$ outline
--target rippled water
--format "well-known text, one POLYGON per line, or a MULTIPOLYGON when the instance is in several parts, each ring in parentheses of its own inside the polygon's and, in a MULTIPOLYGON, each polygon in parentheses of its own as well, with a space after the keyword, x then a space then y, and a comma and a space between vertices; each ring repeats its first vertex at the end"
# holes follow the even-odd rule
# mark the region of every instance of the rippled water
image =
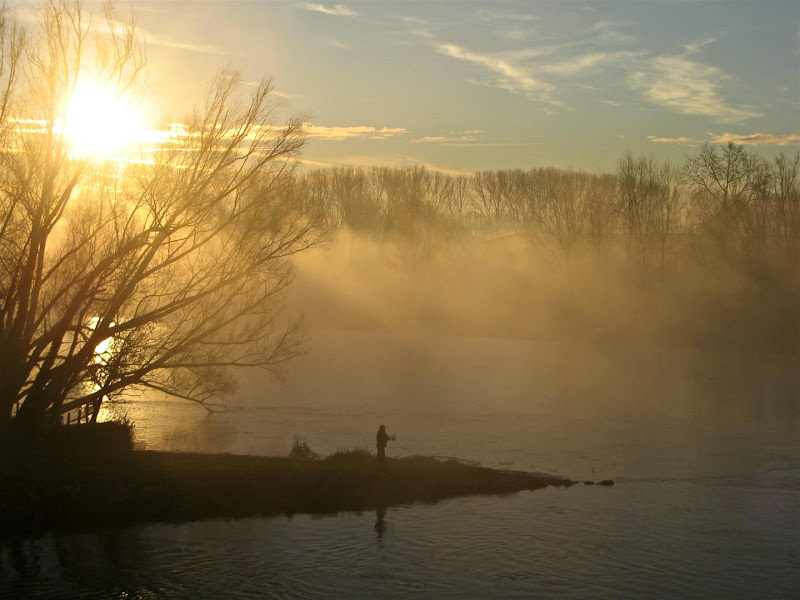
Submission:
POLYGON ((153 398, 116 406, 136 421, 137 441, 141 447, 260 454, 285 454, 297 433, 322 455, 346 447, 370 447, 380 421, 399 436, 389 455, 434 454, 472 459, 488 465, 553 472, 573 477, 617 480, 615 487, 578 486, 501 496, 470 497, 355 514, 220 520, 174 525, 156 524, 89 533, 62 533, 2 542, 0 546, 0 596, 46 598, 228 598, 295 597, 392 598, 422 597, 707 598, 792 598, 800 587, 800 398, 796 368, 776 358, 757 368, 730 356, 713 362, 691 355, 638 350, 624 355, 582 347, 554 347, 530 342, 339 333, 317 336, 314 352, 297 363, 286 387, 255 380, 245 382, 242 401, 228 412, 208 418, 194 408, 153 398))

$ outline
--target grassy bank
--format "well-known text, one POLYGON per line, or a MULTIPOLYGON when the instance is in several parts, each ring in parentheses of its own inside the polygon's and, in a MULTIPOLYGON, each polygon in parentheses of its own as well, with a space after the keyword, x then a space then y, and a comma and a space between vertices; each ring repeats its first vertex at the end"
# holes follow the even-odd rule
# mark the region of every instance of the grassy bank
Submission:
POLYGON ((5 453, 0 462, 0 530, 6 534, 56 528, 79 528, 156 521, 183 521, 217 517, 235 517, 303 513, 331 513, 417 502, 428 502, 468 494, 501 494, 552 486, 569 486, 576 482, 555 476, 491 469, 428 457, 393 458, 381 465, 367 452, 340 453, 323 460, 229 455, 215 455, 121 450, 102 452, 85 447, 78 451, 55 453, 49 452, 5 453))

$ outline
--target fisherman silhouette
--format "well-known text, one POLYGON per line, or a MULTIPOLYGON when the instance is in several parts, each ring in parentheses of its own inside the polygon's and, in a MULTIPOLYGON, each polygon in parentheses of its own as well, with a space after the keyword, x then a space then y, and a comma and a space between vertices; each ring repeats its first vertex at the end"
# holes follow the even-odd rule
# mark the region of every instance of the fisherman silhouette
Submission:
POLYGON ((388 441, 396 439, 396 435, 389 436, 386 431, 385 425, 381 424, 377 433, 376 437, 378 457, 378 462, 382 463, 386 461, 385 453, 385 449, 388 441))

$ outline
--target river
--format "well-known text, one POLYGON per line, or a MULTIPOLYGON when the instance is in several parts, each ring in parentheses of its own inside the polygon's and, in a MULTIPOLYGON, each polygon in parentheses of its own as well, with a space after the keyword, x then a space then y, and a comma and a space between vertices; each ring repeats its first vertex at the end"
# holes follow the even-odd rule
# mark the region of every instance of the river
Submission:
POLYGON ((0 549, 0 598, 260 598, 264 597, 421 598, 557 597, 562 598, 791 598, 800 590, 800 377, 794 357, 644 347, 610 348, 590 344, 332 330, 315 331, 312 351, 293 362, 285 385, 257 376, 243 381, 240 397, 225 412, 209 415, 195 405, 144 396, 115 404, 110 411, 130 417, 139 448, 268 455, 286 454, 297 435, 323 456, 344 448, 372 448, 379 423, 398 436, 388 447, 389 456, 425 455, 453 456, 494 467, 541 471, 579 479, 615 479, 613 488, 583 485, 500 496, 479 496, 389 508, 385 511, 144 525, 92 532, 47 534, 2 542, 0 549))

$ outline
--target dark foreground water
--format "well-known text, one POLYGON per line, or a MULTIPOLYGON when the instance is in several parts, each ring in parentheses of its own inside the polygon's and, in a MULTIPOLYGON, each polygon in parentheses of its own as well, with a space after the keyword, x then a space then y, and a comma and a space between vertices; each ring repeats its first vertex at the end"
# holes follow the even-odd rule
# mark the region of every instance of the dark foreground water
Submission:
POLYGON ((297 434, 323 455, 347 447, 371 447, 378 423, 399 435, 389 454, 434 454, 466 458, 492 466, 553 472, 572 477, 617 480, 615 487, 578 486, 501 496, 471 497, 356 514, 219 520, 175 525, 155 524, 95 532, 51 534, 0 543, 0 598, 259 598, 263 597, 432 598, 558 597, 563 598, 796 598, 800 589, 800 386, 795 362, 780 356, 758 361, 737 355, 706 356, 673 350, 620 350, 514 341, 329 332, 315 336, 315 351, 297 362, 286 387, 255 380, 245 382, 241 401, 226 413, 207 418, 196 408, 155 399, 141 399, 114 407, 135 420, 137 440, 142 447, 261 454, 285 454, 297 434))

